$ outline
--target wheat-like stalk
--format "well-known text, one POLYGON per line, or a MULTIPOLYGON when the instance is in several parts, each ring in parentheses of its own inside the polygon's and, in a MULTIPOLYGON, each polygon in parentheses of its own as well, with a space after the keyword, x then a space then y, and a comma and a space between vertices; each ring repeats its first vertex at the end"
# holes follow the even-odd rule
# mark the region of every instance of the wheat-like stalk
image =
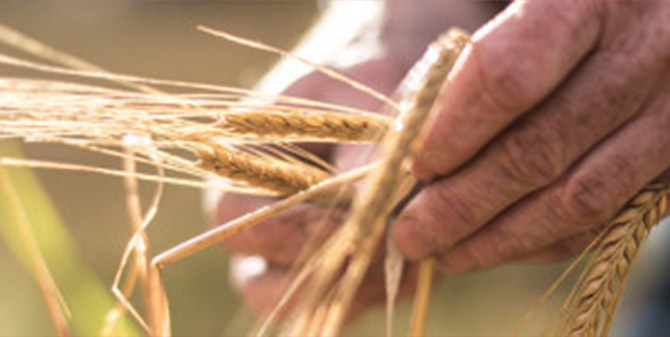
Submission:
POLYGON ((383 141, 379 167, 369 175, 367 183, 356 197, 349 216, 340 229, 307 263, 301 273, 310 273, 310 287, 300 299, 292 322, 284 332, 288 335, 309 335, 330 336, 337 335, 371 262, 374 252, 384 234, 391 211, 408 194, 415 182, 407 168, 408 159, 420 144, 427 129, 430 114, 442 83, 454 64, 458 56, 469 40, 468 35, 460 30, 455 29, 439 37, 437 41, 430 46, 424 57, 419 63, 415 73, 421 72, 421 84, 413 95, 408 97, 407 108, 397 119, 398 128, 388 133, 383 141))
POLYGON ((579 286, 579 291, 575 300, 576 304, 567 318, 565 325, 565 335, 574 336, 606 336, 615 313, 620 297, 634 261, 651 228, 657 224, 666 211, 668 187, 664 185, 654 184, 645 188, 632 199, 611 221, 608 225, 586 275, 583 282, 579 286))
MULTIPOLYGON (((46 72, 65 74, 87 79, 95 78, 150 89, 147 85, 162 85, 167 87, 198 90, 190 93, 169 94, 156 89, 141 93, 111 88, 65 82, 4 78, 0 81, 0 138, 14 138, 26 141, 63 144, 162 168, 156 177, 130 169, 120 170, 7 158, 0 158, 0 164, 96 172, 126 177, 133 182, 128 194, 134 228, 113 287, 114 294, 118 297, 120 305, 114 310, 105 330, 110 331, 117 321, 113 314, 122 315, 125 307, 150 335, 170 335, 170 320, 168 302, 160 272, 164 264, 159 262, 149 264, 144 231, 158 206, 152 203, 146 216, 142 216, 135 196, 137 188, 134 179, 152 180, 159 183, 176 182, 181 179, 164 175, 162 169, 194 176, 199 180, 213 172, 243 186, 241 190, 234 185, 223 189, 230 191, 240 191, 276 195, 296 194, 281 205, 287 208, 299 201, 322 197, 331 201, 333 195, 325 196, 320 190, 330 191, 337 184, 323 181, 331 177, 329 166, 303 150, 279 142, 285 139, 241 139, 238 135, 223 131, 215 122, 233 109, 244 110, 255 109, 264 113, 289 112, 298 105, 304 114, 318 115, 324 108, 332 119, 339 114, 356 116, 358 121, 372 113, 289 97, 244 97, 252 92, 238 89, 173 81, 165 81, 118 75, 104 72, 73 70, 23 60, 0 54, 0 63, 46 72), (122 290, 117 287, 127 261, 133 249, 142 261, 132 267, 145 287, 144 305, 147 319, 142 318, 127 298, 132 292, 135 276, 122 290), (198 158, 197 162, 190 159, 194 155, 198 158), (268 102, 268 98, 274 98, 273 103, 268 102)), ((226 234, 259 222, 241 221, 245 226, 226 227, 226 234)), ((269 218, 279 207, 255 214, 269 218)), ((194 245, 187 249, 196 250, 205 247, 194 245)), ((65 326, 58 318, 56 327, 65 326)), ((161 200, 159 191, 155 200, 161 200)))
POLYGON ((262 139, 277 139, 301 141, 355 142, 377 142, 389 127, 391 119, 377 115, 363 115, 326 112, 315 113, 307 111, 296 110, 284 113, 251 112, 227 113, 218 126, 229 132, 244 135, 252 135, 262 139))

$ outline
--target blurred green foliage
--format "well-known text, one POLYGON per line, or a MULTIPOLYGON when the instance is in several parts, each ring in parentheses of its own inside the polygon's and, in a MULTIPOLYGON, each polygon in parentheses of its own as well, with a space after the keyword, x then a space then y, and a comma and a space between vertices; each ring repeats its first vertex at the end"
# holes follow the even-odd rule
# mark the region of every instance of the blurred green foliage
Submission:
MULTIPOLYGON (((71 326, 77 335, 99 335, 106 315, 113 305, 113 300, 111 294, 98 278, 88 269, 80 258, 76 244, 51 203, 50 199, 30 169, 11 169, 0 167, 0 172, 3 176, 3 192, 0 196, 0 228, 4 241, 25 270, 30 272, 30 255, 25 241, 21 236, 20 222, 24 220, 16 214, 26 214, 30 232, 37 242, 42 255, 58 287, 65 298, 65 302, 71 313, 71 326), (16 197, 20 200, 20 205, 12 204, 9 193, 16 193, 16 197), (12 208, 21 207, 22 209, 12 211, 12 208)), ((8 142, 3 142, 0 146, 0 153, 4 156, 21 157, 18 147, 8 142)), ((137 335, 136 330, 126 322, 113 334, 118 335, 137 335)), ((3 331, 3 333, 22 334, 26 331, 3 331)), ((43 312, 39 315, 42 321, 47 319, 43 312)), ((36 284, 34 292, 38 292, 36 284)))

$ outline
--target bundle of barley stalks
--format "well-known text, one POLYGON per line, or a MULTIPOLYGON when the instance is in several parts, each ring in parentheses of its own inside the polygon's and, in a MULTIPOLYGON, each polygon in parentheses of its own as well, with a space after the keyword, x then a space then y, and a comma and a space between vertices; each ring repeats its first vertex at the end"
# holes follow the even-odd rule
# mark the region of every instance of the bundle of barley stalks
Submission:
MULTIPOLYGON (((13 166, 100 173, 124 178, 128 208, 134 233, 126 246, 112 289, 118 301, 101 332, 109 335, 127 311, 148 335, 171 335, 169 301, 162 284, 161 270, 171 264, 259 223, 296 204, 310 202, 348 208, 348 217, 335 233, 317 249, 306 253, 307 258, 295 269, 293 281, 286 294, 254 333, 260 336, 277 331, 281 335, 337 336, 377 248, 385 242, 385 235, 393 220, 390 214, 416 184, 407 166, 431 122, 434 101, 459 54, 468 45, 468 35, 459 30, 450 30, 431 45, 403 83, 399 102, 393 100, 326 68, 310 64, 315 70, 367 93, 386 103, 387 115, 293 97, 270 95, 236 88, 114 74, 57 51, 2 26, 3 41, 48 59, 53 63, 42 63, 0 54, 1 66, 24 68, 41 73, 69 76, 70 81, 17 78, 0 78, 0 138, 28 142, 61 144, 118 158, 123 161, 123 169, 8 157, 0 157, 0 183, 4 194, 12 195, 4 168, 13 166), (250 194, 280 197, 279 201, 190 239, 152 258, 146 251, 151 242, 145 231, 159 210, 164 183, 250 194), (302 142, 353 143, 379 144, 378 150, 368 165, 343 172, 294 144, 302 142), (151 206, 143 210, 138 199, 138 180, 155 182, 156 188, 151 206), (138 283, 142 291, 142 313, 129 300, 138 283), (140 173, 137 164, 153 168, 156 173, 140 173), (276 330, 279 312, 290 310, 276 330), (361 188, 353 188, 357 180, 365 180, 361 188), (103 81, 110 85, 89 84, 103 81)), ((589 261, 548 333, 581 336, 607 335, 630 269, 651 228, 657 223, 666 210, 668 186, 650 185, 643 190, 605 226, 602 234, 566 272, 588 255, 589 261)), ((70 334, 68 318, 61 296, 40 255, 38 247, 33 245, 31 259, 51 319, 59 335, 70 334)), ((433 259, 422 261, 409 335, 423 335, 432 278, 433 259)), ((385 262, 388 318, 390 322, 405 262, 389 242, 385 262)), ((202 27, 202 31, 246 45, 292 57, 284 51, 202 27)))

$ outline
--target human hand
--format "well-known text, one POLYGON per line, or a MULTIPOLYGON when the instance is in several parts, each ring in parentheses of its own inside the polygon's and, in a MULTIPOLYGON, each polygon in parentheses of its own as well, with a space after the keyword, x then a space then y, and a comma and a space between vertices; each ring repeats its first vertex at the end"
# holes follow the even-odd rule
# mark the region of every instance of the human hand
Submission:
MULTIPOLYGON (((347 210, 305 203, 282 212, 266 221, 239 233, 224 242, 224 246, 233 253, 233 280, 248 306, 257 313, 267 314, 275 306, 290 284, 292 267, 300 264, 306 249, 317 247, 343 222, 347 210)), ((351 106, 371 111, 378 111, 381 107, 381 103, 367 95, 317 73, 312 73, 293 84, 284 94, 326 102, 351 106)), ((348 77, 360 80, 375 78, 374 89, 388 94, 404 74, 405 69, 390 58, 367 62, 343 71, 348 77)), ((219 199, 215 217, 216 224, 221 224, 271 203, 275 199, 227 193, 219 199)), ((352 316, 374 303, 381 302, 386 297, 383 282, 382 254, 377 254, 373 264, 350 312, 352 316)), ((334 163, 344 171, 360 164, 361 145, 334 147, 308 143, 309 150, 334 163)), ((411 266, 400 289, 401 296, 411 293, 416 273, 411 266)))
POLYGON ((502 13, 474 35, 472 45, 464 52, 440 99, 443 105, 434 125, 414 163, 415 175, 431 182, 405 207, 394 228, 394 238, 400 249, 412 260, 434 254, 446 269, 455 273, 490 267, 516 260, 547 261, 566 258, 582 250, 597 235, 598 225, 606 222, 638 190, 670 168, 670 3, 662 1, 629 2, 591 1, 520 1, 513 3, 502 13))

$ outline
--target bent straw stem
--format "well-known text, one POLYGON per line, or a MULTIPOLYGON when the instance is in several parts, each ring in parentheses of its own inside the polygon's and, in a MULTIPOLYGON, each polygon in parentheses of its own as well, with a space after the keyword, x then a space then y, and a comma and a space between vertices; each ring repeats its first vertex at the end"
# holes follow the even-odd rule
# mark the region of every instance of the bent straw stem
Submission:
POLYGON ((167 264, 180 260, 254 225, 263 221, 269 218, 275 214, 288 208, 317 196, 325 191, 339 186, 343 184, 350 183, 361 178, 378 165, 374 163, 369 165, 347 172, 327 180, 308 189, 297 193, 278 202, 264 207, 204 233, 180 244, 156 256, 153 260, 152 264, 161 268, 167 264))
POLYGON ((429 305, 429 301, 433 277, 435 259, 433 256, 426 258, 420 262, 417 291, 415 297, 413 305, 412 319, 410 325, 408 336, 413 337, 420 337, 425 336, 425 327, 427 319, 429 305))

